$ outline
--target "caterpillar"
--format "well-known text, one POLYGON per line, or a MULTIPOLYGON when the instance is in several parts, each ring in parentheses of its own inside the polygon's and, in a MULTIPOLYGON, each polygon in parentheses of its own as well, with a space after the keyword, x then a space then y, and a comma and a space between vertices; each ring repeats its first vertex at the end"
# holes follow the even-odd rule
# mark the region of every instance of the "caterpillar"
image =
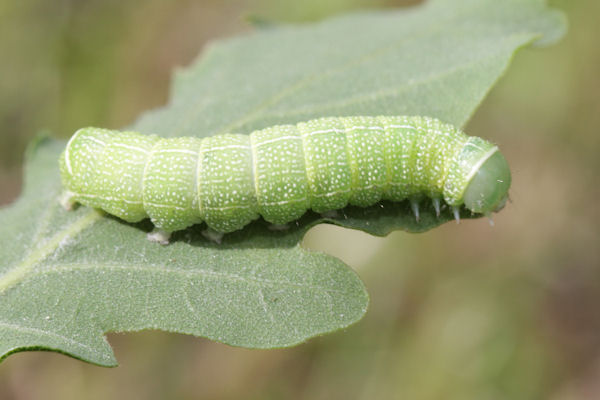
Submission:
POLYGON ((507 198, 511 177, 507 161, 494 144, 478 137, 468 136, 455 127, 433 118, 416 116, 358 116, 320 118, 292 125, 279 125, 255 131, 248 135, 226 134, 203 138, 189 137, 168 138, 89 127, 78 130, 69 140, 59 162, 62 183, 64 187, 63 203, 67 208, 76 203, 103 210, 128 222, 136 222, 149 217, 157 230, 148 236, 152 240, 167 244, 170 233, 204 221, 218 242, 222 234, 240 229, 260 216, 277 227, 300 218, 309 208, 318 213, 326 213, 351 205, 366 207, 383 200, 397 201, 410 200, 415 217, 419 219, 419 203, 425 198, 430 198, 439 217, 442 200, 452 208, 458 221, 458 208, 463 206, 475 213, 489 214, 501 210, 507 198))

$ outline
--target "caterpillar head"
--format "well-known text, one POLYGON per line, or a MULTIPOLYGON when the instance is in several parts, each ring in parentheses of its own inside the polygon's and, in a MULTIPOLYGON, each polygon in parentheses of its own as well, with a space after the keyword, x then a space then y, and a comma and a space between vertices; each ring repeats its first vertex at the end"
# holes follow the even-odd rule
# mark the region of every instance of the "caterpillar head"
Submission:
POLYGON ((487 214, 500 211, 504 206, 508 197, 508 192, 511 182, 511 174, 506 160, 499 150, 495 150, 476 170, 466 188, 463 199, 466 208, 473 212, 487 214))
POLYGON ((508 192, 511 182, 511 176, 507 161, 495 145, 483 139, 476 137, 470 137, 450 162, 450 166, 444 189, 444 198, 449 205, 457 207, 464 204, 465 207, 474 213, 480 213, 488 215, 492 212, 496 212, 502 209, 508 197, 508 192))

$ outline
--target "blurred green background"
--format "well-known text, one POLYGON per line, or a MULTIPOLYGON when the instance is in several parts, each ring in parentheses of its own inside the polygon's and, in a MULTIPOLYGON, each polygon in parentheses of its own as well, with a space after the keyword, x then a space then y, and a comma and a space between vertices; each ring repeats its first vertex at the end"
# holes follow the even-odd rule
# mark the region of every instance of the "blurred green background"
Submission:
MULTIPOLYGON (((498 142, 513 170, 512 202, 496 218, 492 229, 484 219, 451 223, 419 236, 398 232, 379 239, 359 232, 323 225, 311 230, 303 245, 338 256, 358 272, 371 293, 370 311, 360 323, 342 332, 316 339, 295 348, 265 351, 234 348, 202 339, 158 332, 108 334, 121 366, 106 370, 55 353, 18 353, 0 364, 0 399, 196 399, 388 399, 600 399, 600 210, 596 203, 600 197, 600 3, 596 0, 557 0, 550 3, 568 13, 571 31, 557 46, 520 51, 509 71, 468 124, 467 132, 498 142)), ((166 103, 171 71, 192 62, 208 40, 251 31, 248 16, 270 21, 306 22, 349 10, 408 5, 419 1, 316 0, 302 1, 254 0, 148 0, 144 2, 115 0, 0 0, 0 205, 10 204, 19 194, 24 149, 31 138, 45 130, 64 139, 83 124, 117 128, 131 123, 140 112, 166 103)))

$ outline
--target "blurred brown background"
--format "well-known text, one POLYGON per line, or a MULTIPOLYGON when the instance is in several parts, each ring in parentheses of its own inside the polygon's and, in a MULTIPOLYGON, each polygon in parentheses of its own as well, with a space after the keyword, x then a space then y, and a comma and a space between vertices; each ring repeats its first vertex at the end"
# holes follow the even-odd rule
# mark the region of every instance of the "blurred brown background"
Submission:
MULTIPOLYGON (((397 232, 384 239, 327 225, 311 230, 304 245, 339 256, 360 274, 371 294, 371 309, 360 323, 342 332, 316 339, 295 348, 267 351, 238 349, 192 337, 156 332, 108 335, 121 366, 106 370, 55 353, 18 353, 0 364, 0 399, 196 399, 388 399, 600 399, 600 210, 596 203, 600 197, 600 2, 593 0, 557 0, 550 3, 568 13, 571 31, 558 45, 543 49, 526 49, 518 54, 507 74, 478 111, 466 131, 499 142, 513 169, 512 204, 496 216, 494 229, 484 219, 446 225, 425 234, 413 235, 397 232)), ((139 2, 115 0, 0 0, 0 205, 7 205, 19 195, 23 152, 28 141, 43 129, 65 139, 81 125, 95 125, 118 128, 132 122, 141 111, 165 104, 172 70, 191 63, 207 41, 253 30, 244 19, 254 15, 269 20, 302 22, 361 8, 398 6, 419 1, 316 0, 302 1, 254 0, 184 0, 139 2)))

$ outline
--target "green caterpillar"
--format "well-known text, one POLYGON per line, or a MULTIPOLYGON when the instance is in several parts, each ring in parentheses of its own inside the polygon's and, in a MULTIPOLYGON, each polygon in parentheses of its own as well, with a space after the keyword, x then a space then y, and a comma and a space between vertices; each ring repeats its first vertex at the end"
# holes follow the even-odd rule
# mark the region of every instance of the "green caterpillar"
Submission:
POLYGON ((396 116, 362 117, 319 118, 294 125, 281 125, 255 131, 249 135, 227 134, 203 138, 188 137, 168 138, 94 128, 81 128, 71 137, 59 161, 62 181, 65 189, 65 205, 79 203, 104 210, 128 222, 136 222, 149 217, 160 233, 150 238, 165 243, 172 232, 204 221, 213 232, 226 233, 240 229, 260 216, 272 224, 283 225, 299 218, 309 209, 321 213, 340 209, 348 205, 367 207, 381 200, 399 201, 410 199, 417 219, 419 201, 425 197, 431 198, 439 216, 441 199, 454 209, 456 218, 461 205, 475 213, 489 214, 502 208, 507 198, 511 177, 507 162, 496 146, 481 138, 468 136, 452 126, 432 118, 396 116))

